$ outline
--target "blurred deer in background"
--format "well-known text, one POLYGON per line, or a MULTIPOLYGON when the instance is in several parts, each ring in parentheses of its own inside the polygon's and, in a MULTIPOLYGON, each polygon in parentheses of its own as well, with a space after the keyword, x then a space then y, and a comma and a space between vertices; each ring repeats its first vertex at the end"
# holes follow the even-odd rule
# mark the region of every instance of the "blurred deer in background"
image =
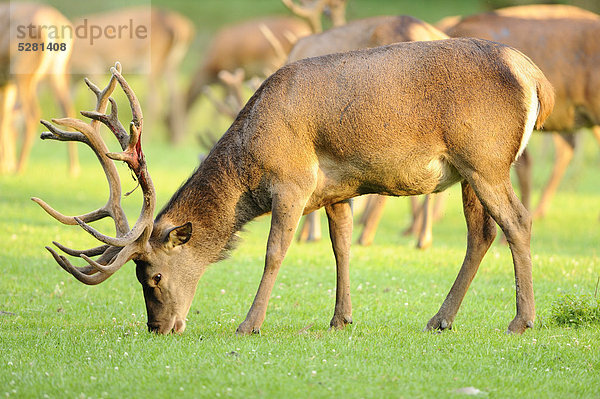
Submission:
POLYGON ((201 65, 195 73, 187 91, 185 103, 185 109, 188 113, 204 90, 205 86, 215 83, 220 83, 218 76, 222 70, 233 72, 241 67, 247 77, 257 76, 266 77, 283 65, 284 60, 281 55, 273 46, 273 40, 266 37, 264 32, 268 31, 276 40, 286 55, 298 39, 311 33, 310 27, 302 20, 290 17, 267 17, 248 21, 223 28, 217 32, 210 44, 207 52, 201 65))
MULTIPOLYGON (((410 16, 379 16, 353 21, 343 26, 330 29, 322 33, 308 36, 300 39, 290 52, 288 62, 292 62, 300 59, 333 53, 373 47, 399 42, 416 41, 425 41, 447 39, 447 35, 425 22, 410 16)), ((367 201, 361 222, 365 225, 358 241, 360 245, 371 245, 387 199, 383 196, 370 196, 367 201)), ((432 212, 432 206, 418 206, 415 199, 411 198, 413 220, 408 230, 418 234, 418 247, 423 248, 428 247, 432 242, 431 223, 423 224, 430 219, 423 218, 424 211, 432 212)), ((298 241, 315 241, 321 239, 321 231, 318 213, 313 213, 306 216, 298 237, 298 241)))
MULTIPOLYGON (((553 172, 543 191, 540 201, 533 214, 534 217, 543 217, 549 209, 551 200, 573 156, 575 143, 573 134, 582 127, 591 127, 600 145, 600 90, 600 71, 597 60, 600 56, 600 15, 573 6, 561 5, 530 5, 500 9, 493 12, 465 17, 447 30, 448 35, 455 37, 478 37, 508 44, 522 51, 536 63, 554 86, 556 93, 556 106, 545 124, 545 132, 560 132, 553 135, 556 148, 556 156, 553 172)), ((518 175, 521 182, 523 204, 530 206, 531 168, 527 150, 516 165, 518 175)))
MULTIPOLYGON (((12 3, 0 3, 0 118, 0 173, 23 172, 27 165, 40 117, 40 110, 37 91, 40 82, 47 80, 51 85, 64 115, 74 116, 74 109, 69 89, 67 64, 71 55, 73 39, 71 22, 57 10, 49 6, 26 3, 10 2, 12 3), (15 124, 15 105, 19 103, 25 126, 20 146, 20 151, 17 151, 19 140, 15 124), (47 45, 58 46, 54 51, 46 49, 47 45), (32 46, 46 46, 34 52, 32 46)), ((69 170, 72 175, 78 174, 79 166, 76 146, 69 142, 69 170)))
POLYGON ((48 247, 57 263, 84 284, 101 284, 132 258, 136 264, 136 275, 143 289, 148 315, 148 329, 160 333, 183 332, 199 279, 210 264, 224 258, 234 245, 237 232, 254 217, 272 213, 263 275, 251 309, 236 331, 240 334, 258 333, 265 318, 269 299, 280 267, 302 215, 326 207, 337 272, 336 304, 330 326, 339 329, 352 322, 349 275, 349 252, 353 225, 349 199, 367 193, 401 196, 439 192, 460 181, 468 232, 466 256, 458 276, 437 314, 427 324, 427 329, 449 329, 482 259, 496 235, 496 222, 507 236, 513 258, 516 288, 516 313, 507 330, 519 334, 532 327, 535 316, 530 247, 531 217, 513 192, 510 179, 510 166, 525 148, 534 126, 539 128, 553 108, 553 89, 542 73, 526 56, 507 46, 479 39, 451 39, 438 41, 403 43, 300 60, 279 69, 260 86, 210 153, 152 221, 155 193, 140 143, 143 118, 139 103, 116 67, 108 87, 102 90, 88 83, 98 100, 96 110, 82 114, 92 119, 91 125, 75 119, 57 119, 52 122, 81 132, 68 133, 44 121, 49 130, 41 138, 80 141, 93 148, 107 176, 111 192, 106 206, 77 218, 61 214, 39 199, 33 198, 52 216, 64 224, 78 225, 104 244, 82 252, 54 243, 66 254, 84 259, 88 266, 78 267, 48 247), (111 160, 126 161, 140 183, 144 198, 142 212, 131 230, 120 206, 119 177, 111 160), (108 98, 118 81, 130 100, 133 118, 129 135, 118 121, 116 103, 108 98), (107 125, 116 136, 124 153, 109 153, 99 135, 99 121, 107 125), (87 223, 109 216, 115 220, 116 237, 104 235, 87 223), (111 104, 111 114, 104 114, 109 100, 111 104))
MULTIPOLYGON (((289 17, 270 17, 251 20, 223 28, 217 33, 212 41, 202 64, 198 69, 191 81, 187 94, 185 108, 188 113, 202 93, 207 94, 209 99, 216 107, 220 114, 227 115, 231 112, 222 107, 222 103, 208 86, 214 83, 223 83, 227 91, 231 88, 218 77, 224 71, 233 72, 241 69, 246 77, 254 79, 269 76, 285 63, 290 50, 299 39, 311 34, 315 30, 320 31, 322 14, 327 13, 335 25, 344 24, 346 0, 318 0, 311 3, 305 2, 301 5, 288 1, 282 2, 301 19, 289 17), (307 19, 308 24, 301 20, 307 19)), ((209 136, 200 138, 203 145, 212 142, 213 133, 205 132, 209 136)))
POLYGON ((183 93, 178 81, 179 68, 194 38, 195 30, 193 23, 186 17, 173 11, 147 6, 139 6, 119 9, 80 17, 74 21, 76 26, 88 25, 101 27, 114 26, 129 26, 131 21, 134 28, 140 26, 146 29, 146 34, 131 37, 111 37, 104 35, 94 40, 92 45, 85 39, 76 41, 71 62, 72 71, 79 74, 94 75, 104 74, 108 66, 118 59, 130 66, 133 72, 148 74, 148 89, 145 99, 148 103, 150 117, 160 119, 162 113, 167 125, 168 137, 172 143, 178 143, 183 139, 186 128, 184 124, 185 118, 183 93), (161 88, 166 89, 167 97, 159 95, 161 88))

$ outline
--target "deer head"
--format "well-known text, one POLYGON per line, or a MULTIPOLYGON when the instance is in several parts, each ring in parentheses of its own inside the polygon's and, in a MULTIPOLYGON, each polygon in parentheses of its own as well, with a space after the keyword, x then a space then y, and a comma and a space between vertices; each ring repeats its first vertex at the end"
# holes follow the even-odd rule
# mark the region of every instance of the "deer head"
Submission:
POLYGON ((148 329, 161 333, 182 332, 185 328, 185 321, 201 271, 195 278, 181 273, 171 273, 190 255, 181 247, 191 238, 192 226, 189 222, 179 226, 170 226, 163 224, 155 229, 153 222, 156 195, 141 146, 143 119, 141 108, 135 94, 121 74, 121 65, 116 63, 109 83, 102 91, 86 78, 85 83, 97 97, 96 110, 81 113, 92 120, 89 124, 74 118, 52 119, 54 124, 74 129, 78 132, 63 131, 45 120, 40 122, 50 130, 41 134, 41 138, 65 141, 74 141, 86 144, 94 151, 106 175, 109 186, 109 197, 107 203, 97 210, 78 216, 67 216, 55 210, 39 198, 31 198, 49 214, 63 224, 80 226, 104 245, 85 250, 75 250, 54 242, 56 246, 66 254, 81 258, 88 263, 82 267, 74 266, 65 256, 58 254, 52 247, 46 247, 60 266, 84 284, 93 285, 103 282, 131 259, 137 264, 136 274, 142 285, 148 314, 148 329), (121 206, 121 188, 119 176, 114 160, 125 162, 133 173, 143 192, 143 203, 140 215, 134 226, 130 229, 124 212, 121 206), (116 102, 110 97, 118 82, 129 100, 132 112, 132 121, 127 132, 119 120, 116 102), (110 153, 100 134, 100 123, 106 125, 117 138, 124 152, 110 153), (107 236, 88 224, 106 217, 114 219, 116 237, 107 236), (108 102, 112 105, 110 113, 105 114, 108 102))

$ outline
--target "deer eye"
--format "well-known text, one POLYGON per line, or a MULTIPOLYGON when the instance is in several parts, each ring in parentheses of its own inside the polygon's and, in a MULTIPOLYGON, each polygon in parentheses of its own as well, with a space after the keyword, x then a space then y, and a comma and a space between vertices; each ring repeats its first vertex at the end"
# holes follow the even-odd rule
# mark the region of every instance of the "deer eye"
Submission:
POLYGON ((162 275, 159 273, 155 274, 152 278, 153 282, 157 285, 158 285, 162 278, 162 275))

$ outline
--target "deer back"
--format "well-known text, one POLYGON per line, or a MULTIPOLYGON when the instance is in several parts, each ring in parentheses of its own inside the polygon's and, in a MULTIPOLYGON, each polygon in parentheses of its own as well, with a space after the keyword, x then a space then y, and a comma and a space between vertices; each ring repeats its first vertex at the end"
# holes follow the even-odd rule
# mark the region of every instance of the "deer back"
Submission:
MULTIPOLYGON (((453 158, 457 162, 477 162, 478 154, 483 150, 498 162, 511 164, 521 146, 526 115, 531 107, 532 95, 537 96, 541 104, 538 122, 543 121, 552 107, 552 88, 537 67, 526 56, 506 46, 476 39, 462 39, 431 42, 404 43, 301 60, 284 67, 267 79, 242 111, 223 139, 223 143, 235 143, 260 170, 267 171, 272 178, 280 179, 302 170, 309 170, 325 162, 338 170, 344 183, 353 185, 354 195, 369 192, 401 194, 411 185, 410 179, 419 180, 419 175, 433 157, 453 158), (403 189, 392 187, 392 182, 405 179, 403 189)), ((412 187, 410 193, 429 192, 440 188, 433 177, 421 187, 412 187)), ((260 180, 249 183, 258 186, 260 180)))
MULTIPOLYGON (((466 18, 446 32, 452 37, 478 37, 496 41, 510 45, 523 52, 535 62, 555 88, 556 94, 556 106, 545 125, 548 130, 571 130, 579 126, 600 123, 600 70, 597 66, 600 53, 600 42, 596 39, 600 33, 600 17, 593 19, 588 11, 576 15, 558 13, 562 8, 554 11, 548 6, 529 6, 522 10, 516 7, 509 10, 503 15, 499 12, 482 14, 466 18), (530 17, 524 17, 526 11, 534 14, 530 17)), ((573 10, 574 6, 566 9, 573 10)))

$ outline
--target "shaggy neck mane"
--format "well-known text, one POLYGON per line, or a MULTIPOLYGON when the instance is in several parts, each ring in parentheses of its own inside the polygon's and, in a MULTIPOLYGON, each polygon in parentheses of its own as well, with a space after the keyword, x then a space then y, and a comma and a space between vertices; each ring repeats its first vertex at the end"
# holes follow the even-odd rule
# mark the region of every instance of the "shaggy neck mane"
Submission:
POLYGON ((230 129, 215 146, 210 153, 193 174, 178 190, 172 197, 166 206, 160 211, 155 220, 155 225, 166 223, 176 226, 181 225, 189 221, 192 225, 192 245, 208 257, 212 263, 226 257, 228 251, 234 247, 237 240, 237 233, 246 223, 263 213, 253 202, 248 189, 241 176, 238 155, 235 146, 231 144, 236 141, 235 137, 238 133, 230 129))

